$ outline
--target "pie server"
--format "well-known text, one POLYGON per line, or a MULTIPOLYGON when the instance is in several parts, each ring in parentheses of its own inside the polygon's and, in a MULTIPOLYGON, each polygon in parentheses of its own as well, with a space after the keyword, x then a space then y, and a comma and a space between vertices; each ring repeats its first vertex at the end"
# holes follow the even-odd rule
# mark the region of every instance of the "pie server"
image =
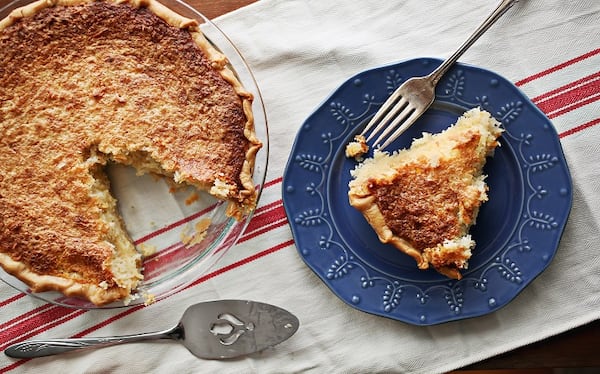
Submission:
POLYGON ((39 340, 26 341, 9 346, 5 351, 6 356, 17 358, 29 358, 46 356, 83 349, 87 349, 155 339, 171 339, 179 341, 193 354, 202 359, 226 359, 251 354, 285 341, 295 333, 299 326, 299 320, 286 310, 266 303, 242 300, 219 300, 194 304, 185 311, 179 323, 172 328, 162 331, 111 337, 97 337, 39 340))

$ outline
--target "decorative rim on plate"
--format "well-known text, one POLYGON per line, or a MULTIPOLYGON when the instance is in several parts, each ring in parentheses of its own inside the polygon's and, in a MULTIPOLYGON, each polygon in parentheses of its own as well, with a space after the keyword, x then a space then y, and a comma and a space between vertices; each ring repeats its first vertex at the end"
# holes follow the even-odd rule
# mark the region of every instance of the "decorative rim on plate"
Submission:
POLYGON ((466 110, 477 106, 487 110, 503 124, 505 131, 500 140, 501 146, 485 165, 490 198, 481 208, 477 223, 471 231, 478 245, 462 280, 451 280, 433 271, 418 271, 413 260, 389 245, 381 244, 362 216, 348 204, 347 196, 350 171, 357 164, 343 155, 345 146, 395 89, 409 77, 429 74, 442 61, 438 59, 420 58, 361 72, 344 83, 301 125, 283 177, 283 201, 300 257, 338 297, 356 309, 417 325, 430 325, 488 314, 506 305, 549 265, 555 254, 570 211, 572 196, 571 178, 556 131, 545 115, 511 82, 488 70, 458 63, 446 74, 437 87, 435 103, 416 124, 391 146, 389 150, 405 148, 423 131, 438 132, 452 124, 466 110))

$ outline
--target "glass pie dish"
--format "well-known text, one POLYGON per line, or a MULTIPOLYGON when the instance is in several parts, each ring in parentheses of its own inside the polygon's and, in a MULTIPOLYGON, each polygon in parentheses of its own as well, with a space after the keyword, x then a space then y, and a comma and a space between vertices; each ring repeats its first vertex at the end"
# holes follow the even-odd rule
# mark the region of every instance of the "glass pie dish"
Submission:
MULTIPOLYGON (((80 309, 114 308, 138 305, 167 297, 207 275, 220 258, 237 242, 254 213, 249 211, 240 221, 226 215, 227 203, 216 199, 208 194, 191 188, 173 188, 172 184, 163 179, 148 175, 138 176, 133 168, 110 163, 106 169, 111 185, 111 192, 118 202, 119 212, 124 221, 129 234, 137 248, 144 255, 143 266, 144 280, 138 287, 132 300, 115 302, 107 305, 99 306, 83 299, 68 297, 58 292, 32 292, 28 286, 0 268, 0 279, 17 290, 53 304, 80 309), (201 231, 202 235, 195 235, 201 231)), ((260 199, 266 175, 269 148, 266 116, 260 92, 253 75, 241 54, 225 34, 205 16, 182 1, 176 0, 160 0, 162 4, 185 17, 197 20, 203 33, 212 45, 227 57, 231 69, 245 88, 254 95, 252 106, 256 136, 262 143, 262 148, 257 153, 254 166, 253 181, 260 199)), ((32 2, 31 0, 16 0, 0 7, 0 19, 4 19, 11 11, 32 2)))

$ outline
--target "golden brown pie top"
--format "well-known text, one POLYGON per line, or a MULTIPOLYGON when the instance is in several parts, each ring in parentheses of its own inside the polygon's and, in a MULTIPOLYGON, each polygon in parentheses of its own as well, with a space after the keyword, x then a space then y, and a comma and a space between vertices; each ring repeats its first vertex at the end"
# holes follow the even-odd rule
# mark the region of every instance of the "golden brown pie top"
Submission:
POLYGON ((456 176, 473 175, 478 165, 479 161, 473 151, 481 136, 478 132, 472 131, 464 141, 456 146, 457 156, 466 162, 443 162, 436 166, 420 163, 397 168, 395 175, 391 178, 371 184, 369 188, 376 198, 376 204, 383 215, 387 224, 393 232, 403 233, 403 237, 414 247, 422 250, 436 245, 444 240, 454 238, 464 233, 464 226, 469 225, 478 201, 479 189, 470 189, 471 181, 456 176))
POLYGON ((212 48, 200 32, 197 23, 177 15, 153 0, 114 3, 110 1, 43 0, 16 11, 0 23, 0 219, 0 264, 37 290, 51 289, 89 298, 100 304, 127 296, 142 276, 132 271, 124 280, 114 274, 125 257, 124 269, 140 265, 130 243, 123 243, 124 232, 112 198, 107 194, 108 182, 101 169, 109 161, 132 165, 142 172, 154 172, 171 178, 177 183, 193 185, 229 202, 228 214, 239 219, 255 206, 257 196, 252 179, 255 155, 262 144, 255 137, 251 106, 252 95, 245 91, 229 69, 225 57, 212 48))
POLYGON ((374 158, 368 159, 353 171, 354 178, 350 183, 349 197, 351 205, 360 210, 375 230, 382 242, 392 244, 415 259, 420 269, 427 269, 430 264, 437 270, 453 278, 460 278, 458 270, 466 268, 474 243, 468 233, 469 229, 474 223, 481 203, 487 200, 487 188, 482 171, 486 158, 498 144, 497 139, 501 132, 497 122, 487 113, 476 108, 469 111, 452 127, 437 135, 426 134, 421 138, 414 141, 410 149, 400 151, 391 155, 376 151, 374 158))

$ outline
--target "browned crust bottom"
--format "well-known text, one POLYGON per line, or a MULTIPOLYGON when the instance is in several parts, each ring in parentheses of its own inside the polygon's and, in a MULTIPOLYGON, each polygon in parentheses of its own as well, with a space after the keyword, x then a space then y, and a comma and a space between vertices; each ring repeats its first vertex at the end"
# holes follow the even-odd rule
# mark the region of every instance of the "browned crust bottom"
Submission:
POLYGON ((125 298, 128 294, 127 289, 116 287, 105 289, 97 285, 86 283, 81 283, 71 279, 48 275, 41 275, 30 270, 27 265, 21 262, 14 260, 9 256, 0 252, 0 264, 6 272, 14 276, 28 285, 32 293, 38 293, 48 291, 58 291, 69 297, 83 297, 96 305, 104 305, 120 299, 125 298))

